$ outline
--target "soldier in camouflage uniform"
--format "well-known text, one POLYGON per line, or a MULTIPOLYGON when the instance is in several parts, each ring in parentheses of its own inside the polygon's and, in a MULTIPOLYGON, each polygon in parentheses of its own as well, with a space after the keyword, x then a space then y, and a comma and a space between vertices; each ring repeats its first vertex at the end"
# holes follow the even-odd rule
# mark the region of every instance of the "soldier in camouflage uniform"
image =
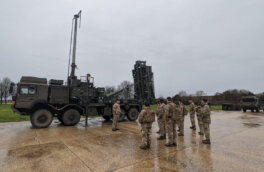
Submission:
POLYGON ((112 130, 113 131, 119 130, 117 127, 118 119, 119 121, 119 116, 121 113, 120 104, 120 100, 117 100, 115 104, 113 106, 113 111, 112 109, 113 113, 113 117, 112 130))
POLYGON ((195 108, 198 122, 198 125, 200 130, 199 133, 198 131, 199 135, 204 135, 204 128, 202 119, 201 110, 201 106, 198 106, 195 108))
POLYGON ((166 101, 167 101, 167 105, 165 107, 166 124, 166 131, 168 135, 168 142, 165 146, 169 147, 176 146, 177 146, 177 140, 176 142, 177 137, 176 128, 176 121, 175 116, 176 106, 174 102, 173 104, 171 97, 168 97, 166 101))
POLYGON ((152 124, 155 120, 155 113, 154 111, 150 109, 150 105, 147 101, 145 104, 145 106, 142 110, 139 115, 139 122, 141 125, 142 141, 142 145, 139 147, 142 149, 149 149, 151 144, 151 132, 152 124))
POLYGON ((161 99, 158 101, 157 112, 157 120, 159 128, 160 138, 159 136, 158 140, 162 140, 166 139, 166 130, 165 126, 166 128, 165 119, 165 106, 164 101, 165 100, 161 99))
POLYGON ((206 139, 202 141, 205 144, 210 144, 210 128, 211 120, 210 116, 211 112, 210 107, 209 107, 207 103, 206 105, 207 100, 202 100, 201 104, 202 108, 201 106, 201 111, 202 119, 204 127, 204 131, 205 137, 206 139))
POLYGON ((190 106, 190 112, 189 112, 191 124, 193 126, 189 127, 194 130, 196 130, 195 117, 195 105, 193 101, 191 100, 189 100, 190 106))
POLYGON ((180 100, 179 103, 179 108, 178 106, 180 115, 178 122, 179 129, 179 133, 178 136, 184 136, 184 118, 186 114, 186 112, 188 113, 187 109, 186 108, 182 102, 180 100))

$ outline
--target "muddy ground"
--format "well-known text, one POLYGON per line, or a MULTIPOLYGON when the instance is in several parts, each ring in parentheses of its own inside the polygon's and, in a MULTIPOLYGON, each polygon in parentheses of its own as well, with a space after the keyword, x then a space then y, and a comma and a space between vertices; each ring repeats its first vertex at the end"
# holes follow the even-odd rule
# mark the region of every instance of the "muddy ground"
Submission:
POLYGON ((84 127, 84 121, 73 127, 65 127, 54 121, 50 127, 46 129, 31 129, 31 124, 27 122, 0 123, 0 171, 83 171, 123 171, 127 172, 132 171, 182 171, 255 171, 264 172, 264 113, 256 113, 230 112, 218 111, 212 113, 211 138, 212 143, 210 146, 201 144, 203 138, 193 131, 189 129, 190 125, 189 116, 185 118, 185 137, 178 137, 178 147, 165 147, 165 141, 157 141, 157 123, 153 123, 151 149, 146 151, 138 149, 141 143, 140 128, 137 122, 122 122, 119 126, 120 130, 116 132, 111 132, 111 123, 106 123, 101 119, 94 119, 89 121, 89 127, 84 127))

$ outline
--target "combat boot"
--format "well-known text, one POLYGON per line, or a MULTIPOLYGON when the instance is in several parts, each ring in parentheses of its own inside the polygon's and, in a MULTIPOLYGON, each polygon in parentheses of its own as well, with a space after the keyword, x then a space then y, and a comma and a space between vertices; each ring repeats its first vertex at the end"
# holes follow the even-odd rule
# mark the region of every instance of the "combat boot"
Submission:
POLYGON ((199 135, 204 135, 204 133, 199 132, 198 131, 199 135))
POLYGON ((195 130, 196 130, 196 129, 195 125, 192 129, 195 130))
POLYGON ((178 145, 175 143, 171 144, 175 147, 178 145))
POLYGON ((193 126, 191 126, 190 129, 193 129, 193 126))
POLYGON ((148 146, 144 145, 141 145, 140 148, 141 149, 145 150, 148 149, 148 146))
POLYGON ((207 140, 203 140, 202 143, 205 144, 211 144, 210 140, 206 139, 207 140))
POLYGON ((183 133, 179 133, 178 136, 184 136, 184 134, 183 133))
POLYGON ((172 147, 174 145, 172 144, 166 143, 165 146, 168 147, 172 147))
POLYGON ((112 131, 117 131, 117 129, 113 128, 112 131))
POLYGON ((161 137, 157 138, 157 140, 164 140, 166 138, 163 136, 159 136, 161 137))
POLYGON ((161 132, 159 131, 155 132, 158 134, 161 132))

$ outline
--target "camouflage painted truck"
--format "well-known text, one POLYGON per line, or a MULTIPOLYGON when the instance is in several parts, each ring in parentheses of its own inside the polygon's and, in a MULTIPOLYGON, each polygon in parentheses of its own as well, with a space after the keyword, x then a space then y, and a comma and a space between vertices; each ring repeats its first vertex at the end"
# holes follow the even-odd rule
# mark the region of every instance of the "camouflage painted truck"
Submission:
MULTIPOLYGON (((71 72, 67 79, 67 84, 64 84, 64 80, 56 80, 52 79, 48 82, 46 78, 31 77, 23 76, 17 86, 16 92, 13 97, 12 110, 22 115, 30 115, 30 119, 33 127, 38 128, 44 128, 50 125, 55 116, 63 125, 70 126, 76 125, 79 122, 82 115, 86 116, 86 120, 88 115, 101 115, 105 120, 110 120, 112 116, 112 107, 117 98, 117 96, 122 90, 106 95, 104 88, 94 86, 93 77, 89 74, 78 79, 75 75, 76 63, 75 64, 76 48, 77 26, 78 19, 80 16, 80 12, 74 16, 73 21, 74 21, 73 44, 73 48, 72 55, 71 72)), ((154 94, 153 75, 150 67, 146 66, 146 62, 138 61, 137 60, 134 71, 133 69, 134 86, 136 90, 134 99, 121 99, 121 108, 123 112, 119 120, 123 120, 126 116, 128 120, 133 121, 137 120, 139 112, 142 108, 142 104, 144 101, 155 100, 154 94), (151 89, 151 96, 146 92, 151 89)), ((12 84, 10 91, 12 94, 13 90, 14 84, 12 84)))
POLYGON ((259 111, 264 109, 264 100, 261 98, 256 97, 258 96, 244 96, 246 97, 242 97, 241 100, 240 105, 243 111, 246 112, 247 110, 251 110, 251 112, 254 112, 255 109, 256 112, 260 112, 259 111))

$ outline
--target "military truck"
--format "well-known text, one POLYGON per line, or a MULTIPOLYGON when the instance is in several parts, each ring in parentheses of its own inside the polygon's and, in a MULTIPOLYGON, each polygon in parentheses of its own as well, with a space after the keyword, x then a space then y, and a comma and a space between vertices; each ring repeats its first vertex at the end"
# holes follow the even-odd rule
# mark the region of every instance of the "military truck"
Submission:
POLYGON ((254 112, 255 109, 256 112, 260 112, 258 111, 263 110, 264 103, 262 99, 261 99, 256 96, 244 96, 246 97, 242 97, 240 104, 241 104, 241 108, 245 113, 247 110, 251 110, 251 112, 254 112))
MULTIPOLYGON (((112 107, 117 98, 117 95, 124 90, 122 90, 106 95, 104 87, 94 87, 94 78, 89 74, 78 79, 75 75, 76 63, 75 64, 76 54, 76 47, 77 27, 81 12, 81 10, 78 14, 74 15, 73 22, 74 20, 73 45, 70 46, 74 49, 70 55, 72 57, 71 70, 70 76, 68 71, 67 83, 65 85, 63 80, 50 79, 49 81, 45 78, 41 78, 29 76, 22 76, 20 81, 17 85, 17 92, 13 97, 12 110, 22 115, 30 115, 31 125, 36 128, 47 128, 50 124, 55 116, 63 125, 70 126, 76 125, 80 120, 81 115, 85 115, 87 120, 88 115, 101 115, 105 120, 110 120, 112 116, 112 107)), ((133 121, 137 120, 139 113, 142 108, 142 104, 145 100, 145 97, 150 98, 147 93, 146 96, 139 99, 122 99, 120 104, 122 113, 119 119, 123 120, 126 116, 128 120, 133 121)), ((144 83, 135 83, 137 89, 139 85, 145 85, 145 80, 138 78, 144 83)), ((12 93, 14 84, 12 84, 10 91, 12 93)), ((139 77, 149 77, 148 74, 139 77)), ((132 75, 137 75, 135 70, 132 75)), ((153 77, 152 70, 151 73, 151 77, 153 77)), ((153 84, 149 86, 153 87, 153 84)), ((150 89, 154 91, 154 88, 150 89)))

